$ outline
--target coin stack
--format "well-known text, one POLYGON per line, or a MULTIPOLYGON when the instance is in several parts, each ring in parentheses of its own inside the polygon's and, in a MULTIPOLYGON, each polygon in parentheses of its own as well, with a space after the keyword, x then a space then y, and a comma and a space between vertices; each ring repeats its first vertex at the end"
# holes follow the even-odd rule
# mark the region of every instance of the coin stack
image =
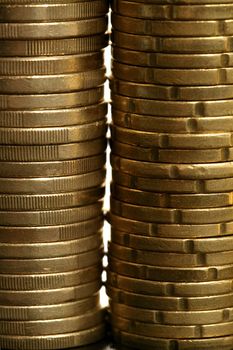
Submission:
POLYGON ((113 169, 110 221, 112 225, 112 239, 109 245, 108 292, 110 299, 112 326, 117 341, 137 349, 182 350, 232 349, 233 339, 233 196, 233 137, 233 52, 233 1, 201 0, 152 0, 148 2, 141 0, 115 0, 113 4, 113 55, 112 108, 113 112, 111 161, 113 169))
POLYGON ((104 193, 105 161, 106 106, 103 100, 103 86, 105 79, 105 70, 103 64, 103 50, 107 41, 105 34, 107 23, 108 2, 104 0, 73 1, 49 0, 0 0, 0 215, 0 348, 33 350, 66 348, 91 343, 101 338, 104 333, 103 317, 99 302, 99 290, 101 286, 102 258, 102 200, 104 193))

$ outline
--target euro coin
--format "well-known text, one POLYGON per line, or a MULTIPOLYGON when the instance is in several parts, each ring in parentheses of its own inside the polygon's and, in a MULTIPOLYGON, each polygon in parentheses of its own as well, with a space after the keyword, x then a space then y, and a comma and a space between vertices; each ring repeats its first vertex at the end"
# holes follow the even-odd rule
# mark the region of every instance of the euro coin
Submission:
POLYGON ((72 192, 60 194, 42 195, 0 195, 0 210, 19 211, 38 210, 42 210, 69 208, 77 206, 87 205, 95 202, 99 200, 104 197, 104 187, 97 187, 86 190, 77 192, 72 192))
POLYGON ((100 69, 103 65, 103 52, 99 50, 99 52, 92 53, 86 54, 74 55, 43 57, 44 56, 36 57, 0 57, 0 72, 2 76, 13 75, 19 76, 28 75, 28 76, 33 75, 64 74, 66 73, 76 72, 82 72, 99 68, 100 69))
POLYGON ((50 226, 26 226, 22 227, 12 226, 0 226, 0 237, 2 243, 20 243, 24 244, 31 243, 40 243, 65 241, 70 240, 77 239, 81 239, 93 234, 101 230, 103 223, 103 216, 102 214, 89 220, 78 222, 71 224, 58 225, 50 226))
MULTIPOLYGON (((183 54, 175 53, 171 54, 167 53, 141 52, 142 51, 129 50, 115 46, 112 49, 113 54, 113 58, 117 61, 124 63, 134 65, 136 61, 138 66, 142 66, 164 68, 176 68, 185 69, 189 68, 194 69, 201 69, 218 68, 231 67, 233 62, 232 63, 233 56, 231 52, 224 53, 208 54, 183 54)), ((129 82, 125 82, 126 84, 129 82)))
POLYGON ((42 22, 44 21, 38 23, 34 22, 22 23, 0 23, 0 39, 14 39, 18 40, 27 39, 56 39, 89 36, 97 34, 104 34, 106 30, 107 21, 106 17, 102 16, 102 17, 90 19, 76 21, 42 22))
POLYGON ((61 288, 62 290, 65 288, 77 286, 84 284, 90 283, 97 280, 101 280, 102 267, 101 264, 95 264, 92 266, 81 269, 56 273, 50 273, 30 274, 26 275, 20 274, 1 274, 0 279, 0 285, 2 291, 13 291, 17 292, 24 291, 42 291, 48 289, 52 290, 61 288))
POLYGON ((109 257, 109 267, 111 271, 131 277, 136 278, 148 280, 162 281, 171 282, 201 282, 226 279, 232 278, 232 264, 228 265, 206 267, 184 268, 163 267, 148 265, 139 264, 126 262, 122 260, 118 259, 114 257, 109 257))
MULTIPOLYGON (((8 145, 0 146, 0 161, 31 162, 35 161, 37 162, 48 161, 52 161, 82 158, 97 155, 105 152, 106 145, 106 141, 104 137, 91 140, 85 142, 50 145, 40 145, 26 146, 22 145, 16 146, 8 145)), ((105 134, 106 127, 105 122, 102 125, 102 136, 106 135, 105 134)))
POLYGON ((132 307, 110 301, 111 310, 115 313, 117 317, 122 317, 126 319, 153 324, 177 325, 203 325, 220 323, 231 322, 232 318, 232 308, 228 309, 228 312, 224 309, 207 311, 185 312, 159 311, 155 311, 151 310, 132 307), (227 313, 227 315, 224 314, 227 313))
POLYGON ((208 295, 210 296, 214 295, 231 294, 233 289, 232 280, 230 279, 217 281, 201 282, 186 282, 174 283, 161 281, 154 281, 139 279, 134 278, 118 274, 111 271, 107 270, 108 281, 108 285, 124 291, 139 294, 154 296, 166 296, 189 297, 199 297, 208 295))
POLYGON ((171 346, 175 345, 179 350, 191 350, 195 348, 195 347, 201 350, 211 349, 218 350, 219 346, 226 350, 231 350, 232 344, 232 340, 233 340, 232 336, 219 337, 215 337, 206 339, 184 339, 180 340, 169 338, 171 339, 165 339, 152 337, 148 337, 142 336, 127 332, 119 331, 121 330, 114 329, 114 334, 115 340, 128 346, 132 346, 136 349, 140 350, 142 346, 143 347, 147 346, 154 350, 160 349, 161 350, 170 350, 171 346))
POLYGON ((167 208, 186 208, 190 209, 207 208, 211 208, 225 206, 230 206, 233 204, 232 197, 232 192, 219 193, 207 194, 166 194, 158 192, 140 191, 142 190, 133 189, 118 185, 113 183, 111 186, 111 191, 112 197, 120 201, 140 206, 162 207, 167 208))
MULTIPOLYGON (((102 169, 105 164, 105 154, 95 156, 75 159, 73 160, 53 161, 49 162, 4 162, 0 168, 0 177, 5 178, 10 176, 14 176, 16 178, 28 178, 48 176, 48 177, 55 176, 65 176, 83 174, 84 177, 89 177, 87 173, 102 169)), ((93 188, 95 185, 93 183, 93 188)))
POLYGON ((224 336, 231 335, 231 330, 232 322, 227 322, 218 324, 196 325, 173 325, 155 324, 137 321, 133 322, 134 321, 116 315, 112 315, 112 321, 113 325, 120 329, 127 331, 129 329, 133 333, 145 336, 167 338, 168 331, 172 338, 179 339, 188 338, 186 339, 204 338, 208 338, 220 336, 224 336))
POLYGON ((167 148, 161 149, 154 147, 139 147, 116 141, 112 141, 111 146, 112 154, 114 154, 130 159, 141 161, 165 163, 170 163, 172 162, 177 164, 216 163, 224 162, 233 160, 233 147, 225 148, 215 148, 209 149, 207 153, 205 149, 200 149, 196 150, 192 149, 173 149, 167 148))
POLYGON ((99 34, 95 35, 80 37, 62 38, 62 40, 53 38, 47 39, 36 39, 20 40, 16 38, 13 40, 0 40, 0 44, 2 49, 0 53, 0 57, 10 57, 23 56, 27 57, 34 56, 45 56, 64 55, 81 54, 91 52, 95 52, 100 50, 107 46, 108 40, 108 35, 99 34))
POLYGON ((21 76, 0 76, 0 90, 2 94, 10 94, 14 93, 27 94, 37 94, 55 93, 71 91, 78 90, 84 90, 94 88, 104 83, 105 79, 104 75, 106 70, 101 68, 96 70, 84 72, 70 74, 50 75, 43 75, 21 76))
MULTIPOLYGON (((100 121, 104 119, 107 112, 107 105, 102 102, 103 96, 103 91, 101 88, 98 95, 95 90, 92 98, 92 93, 88 90, 88 95, 91 99, 93 98, 93 104, 89 105, 87 101, 89 101, 89 97, 86 101, 87 105, 83 107, 83 105, 78 108, 66 108, 47 110, 49 109, 25 110, 4 110, 0 111, 0 126, 3 128, 32 128, 55 127, 57 128, 71 126, 76 126, 100 121)), ((76 93, 73 95, 74 101, 78 95, 84 93, 84 91, 82 91, 77 94, 76 93)), ((77 103, 79 99, 71 103, 77 103)), ((37 96, 38 100, 41 98, 37 96)), ((58 98, 61 99, 62 95, 58 98)), ((35 95, 33 95, 34 100, 35 95)), ((20 108, 24 107, 22 105, 20 108)), ((43 102, 42 98, 41 102, 43 102)), ((45 98, 44 102, 46 102, 45 98)))
MULTIPOLYGON (((219 28, 219 21, 215 19, 205 20, 205 21, 198 19, 194 21, 188 19, 184 21, 180 19, 172 18, 165 18, 162 22, 159 18, 151 19, 141 19, 131 15, 131 13, 117 12, 114 11, 112 18, 113 27, 118 30, 122 32, 135 34, 142 35, 147 35, 163 37, 177 37, 182 36, 193 37, 198 36, 202 37, 209 36, 219 36, 224 34, 219 28)), ((156 11, 158 6, 156 5, 156 11)))
POLYGON ((143 131, 174 133, 184 134, 214 132, 230 132, 233 130, 232 123, 232 116, 217 116, 202 118, 204 117, 186 117, 182 118, 172 117, 162 117, 151 116, 125 112, 113 108, 113 113, 112 117, 115 125, 131 129, 143 131))
MULTIPOLYGON (((44 94, 31 94, 27 95, 23 94, 13 94, 8 95, 6 94, 0 95, 0 114, 5 123, 10 120, 14 120, 16 117, 21 119, 27 117, 27 120, 38 115, 40 118, 42 113, 44 113, 44 119, 51 123, 50 120, 51 116, 59 116, 62 112, 64 117, 68 118, 65 125, 69 125, 69 119, 76 113, 84 112, 84 106, 92 108, 95 107, 90 105, 103 102, 103 86, 101 86, 93 89, 83 90, 72 92, 44 94)), ((78 124, 77 117, 76 118, 76 124, 78 124)), ((43 124, 39 124, 41 128, 43 124)), ((36 120, 34 123, 38 123, 36 120)), ((54 124, 58 126, 60 124, 54 124)))
POLYGON ((103 314, 100 309, 95 309, 79 316, 68 317, 66 318, 49 320, 19 321, 0 321, 2 331, 1 335, 16 335, 33 336, 58 334, 64 332, 64 333, 79 331, 94 327, 101 323, 103 320, 103 314))
POLYGON ((160 37, 145 35, 138 35, 125 33, 114 29, 113 31, 112 40, 113 44, 122 48, 138 51, 147 52, 169 53, 190 54, 212 54, 231 52, 232 42, 232 37, 227 35, 227 30, 224 36, 193 37, 185 37, 184 33, 182 37, 160 37))
POLYGON ((0 218, 2 226, 46 226, 73 223, 90 219, 96 216, 101 215, 102 207, 102 201, 96 202, 96 203, 88 205, 78 207, 63 209, 54 210, 36 211, 0 211, 0 218))
POLYGON ((129 81, 125 82, 119 79, 114 79, 111 83, 112 92, 121 95, 125 96, 146 99, 152 99, 178 101, 202 101, 227 99, 232 97, 231 85, 218 85, 214 86, 210 85, 206 86, 202 85, 203 86, 192 85, 194 86, 170 85, 158 85, 157 83, 153 84, 152 82, 148 83, 142 82, 144 83, 129 81))
POLYGON ((219 302, 219 308, 224 308, 232 306, 232 294, 228 294, 208 297, 191 297, 185 298, 181 297, 159 296, 151 296, 139 294, 131 293, 119 290, 115 288, 108 287, 107 291, 109 296, 114 302, 121 303, 126 305, 135 307, 139 307, 143 309, 147 309, 169 311, 203 311, 216 310, 216 304, 213 303, 219 302), (186 305, 182 304, 186 302, 186 305))
POLYGON ((42 145, 49 144, 62 144, 76 142, 81 142, 98 138, 105 135, 106 129, 106 119, 82 125, 52 128, 0 128, 1 145, 25 145, 30 145, 30 146, 38 144, 42 145))
POLYGON ((1 263, 2 265, 6 264, 4 268, 2 268, 1 273, 10 274, 41 274, 46 268, 46 272, 53 273, 63 272, 70 271, 71 269, 75 270, 81 269, 95 265, 99 264, 101 260, 102 256, 102 249, 99 248, 94 250, 74 255, 70 255, 56 258, 30 259, 1 259, 1 263))
POLYGON ((101 246, 102 242, 102 233, 97 233, 90 235, 86 237, 74 240, 62 241, 54 243, 44 243, 36 244, 30 243, 26 244, 18 243, 14 243, 8 244, 0 243, 0 254, 1 258, 17 258, 21 259, 46 258, 55 258, 60 256, 80 254, 92 250, 96 249, 101 246))
POLYGON ((20 307, 12 306, 0 306, 0 319, 7 321, 18 321, 41 320, 48 320, 56 318, 61 318, 70 317, 74 316, 81 315, 89 311, 93 308, 94 309, 99 302, 99 297, 97 294, 91 297, 81 300, 70 302, 45 306, 43 305, 27 307, 28 306, 18 306, 20 307))
MULTIPOLYGON (((169 251, 166 253, 162 252, 155 252, 149 249, 143 250, 144 246, 139 246, 128 243, 128 246, 135 246, 132 248, 128 248, 127 244, 123 245, 115 243, 113 238, 113 242, 109 243, 109 254, 113 257, 118 258, 127 262, 137 263, 146 265, 147 264, 152 266, 173 267, 193 267, 204 266, 225 265, 233 263, 232 255, 232 251, 223 252, 217 253, 204 253, 202 254, 198 253, 194 254, 184 253, 173 253, 169 251)), ((130 241, 130 237, 128 240, 130 241)))
POLYGON ((123 142, 123 143, 139 147, 148 147, 174 149, 193 149, 197 150, 202 149, 213 149, 225 147, 231 147, 233 143, 231 139, 233 135, 229 132, 195 133, 178 134, 174 133, 163 133, 130 129, 126 127, 120 127, 116 125, 111 125, 111 137, 113 142, 123 142))
POLYGON ((168 19, 185 20, 197 20, 199 19, 204 20, 213 19, 222 20, 231 19, 230 13, 232 9, 232 4, 212 4, 214 5, 206 4, 194 4, 196 5, 188 4, 190 6, 174 4, 176 5, 146 4, 142 4, 137 2, 125 1, 121 0, 117 2, 113 2, 113 11, 118 13, 122 13, 127 16, 148 19, 157 19, 164 20, 168 19))
POLYGON ((76 285, 62 288, 58 287, 50 289, 32 290, 22 290, 24 291, 16 290, 0 290, 0 299, 1 305, 10 306, 23 306, 44 305, 48 305, 61 303, 68 302, 76 300, 80 300, 91 296, 97 293, 100 289, 102 284, 100 278, 87 283, 83 283, 76 285))

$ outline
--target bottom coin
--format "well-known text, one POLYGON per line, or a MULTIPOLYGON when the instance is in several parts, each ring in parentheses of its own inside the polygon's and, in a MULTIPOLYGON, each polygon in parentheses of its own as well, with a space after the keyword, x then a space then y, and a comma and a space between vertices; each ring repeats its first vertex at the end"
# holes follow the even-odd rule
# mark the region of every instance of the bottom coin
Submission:
POLYGON ((208 339, 184 339, 180 340, 170 339, 166 339, 151 337, 147 337, 134 334, 128 332, 124 332, 114 328, 113 332, 115 341, 132 348, 136 350, 146 349, 155 350, 232 350, 233 336, 219 337, 215 337, 208 339))
POLYGON ((92 328, 78 332, 58 334, 54 335, 40 336, 20 336, 6 336, 0 335, 0 347, 4 349, 16 350, 38 350, 61 349, 82 346, 89 344, 94 343, 100 340, 104 337, 105 333, 105 328, 103 324, 101 324, 92 328))

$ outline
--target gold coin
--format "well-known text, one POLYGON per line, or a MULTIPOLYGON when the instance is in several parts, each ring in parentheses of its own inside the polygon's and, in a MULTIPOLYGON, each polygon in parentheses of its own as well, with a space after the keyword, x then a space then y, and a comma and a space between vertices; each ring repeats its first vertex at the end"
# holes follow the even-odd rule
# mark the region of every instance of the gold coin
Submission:
MULTIPOLYGON (((199 86, 183 86, 173 85, 169 86, 144 83, 138 83, 116 79, 114 78, 110 84, 113 93, 124 96, 131 97, 154 100, 153 99, 161 100, 178 101, 199 101, 218 100, 230 98, 233 96, 232 93, 231 85, 199 86)), ((118 75, 116 72, 116 76, 118 75)))
POLYGON ((220 162, 233 161, 233 147, 225 148, 221 148, 209 149, 208 152, 204 149, 174 149, 166 148, 162 149, 155 147, 139 147, 132 145, 115 141, 111 141, 111 147, 112 153, 119 156, 134 160, 156 163, 156 162, 163 163, 170 163, 172 162, 178 164, 214 163, 220 162))
POLYGON ((96 70, 78 73, 67 74, 53 75, 45 75, 23 76, 0 76, 0 89, 2 94, 13 93, 17 94, 17 92, 20 94, 32 94, 36 93, 40 94, 51 93, 65 92, 79 90, 85 90, 89 89, 94 88, 104 83, 105 79, 105 68, 101 68, 96 70))
POLYGON ((164 338, 167 339, 168 333, 171 338, 180 339, 187 338, 185 339, 205 338, 218 337, 224 336, 231 335, 231 331, 233 322, 225 322, 217 324, 197 325, 174 325, 156 324, 144 322, 130 320, 114 314, 112 312, 111 318, 113 326, 124 331, 130 330, 130 332, 144 336, 164 338))
POLYGON ((68 287, 62 288, 58 287, 52 289, 30 290, 17 291, 13 290, 0 290, 0 301, 1 305, 10 306, 24 306, 47 305, 57 304, 61 303, 80 300, 91 296, 99 291, 102 285, 99 275, 97 279, 87 283, 79 284, 75 286, 68 287))
POLYGON ((231 350, 232 346, 233 338, 232 336, 218 337, 214 337, 206 339, 178 339, 180 340, 170 338, 164 339, 152 337, 147 337, 134 334, 128 332, 124 332, 116 329, 113 330, 115 340, 127 346, 130 346, 136 349, 146 348, 147 347, 154 350, 160 349, 161 350, 171 350, 174 345, 180 350, 191 350, 195 349, 202 350, 220 349, 221 347, 227 350, 231 350))
POLYGON ((150 147, 178 149, 208 149, 213 149, 225 147, 229 147, 233 145, 233 138, 232 133, 228 132, 223 132, 201 133, 189 133, 184 134, 151 132, 147 132, 128 128, 120 127, 116 125, 111 125, 111 138, 114 142, 116 141, 135 146, 139 147, 150 147))
MULTIPOLYGON (((45 162, 2 162, 0 169, 0 177, 6 177, 14 176, 17 178, 30 178, 34 177, 67 176, 74 175, 83 174, 84 177, 89 177, 87 173, 102 169, 105 164, 105 154, 101 154, 96 156, 91 157, 87 157, 74 160, 69 160, 45 162)), ((98 185, 93 184, 93 187, 100 185, 100 183, 96 184, 98 185)), ((66 192, 72 192, 71 190, 66 192)))
POLYGON ((19 5, 14 3, 10 5, 5 5, 1 4, 0 9, 0 20, 6 22, 25 22, 29 21, 33 22, 40 21, 70 20, 75 19, 85 19, 95 17, 99 17, 105 15, 108 11, 108 6, 107 1, 95 0, 97 1, 91 1, 91 3, 82 1, 73 3, 68 3, 41 4, 43 3, 26 5, 27 4, 19 5))
POLYGON ((94 296, 81 300, 45 306, 33 306, 29 307, 25 306, 0 306, 0 320, 11 321, 49 320, 51 319, 70 317, 74 316, 78 316, 84 314, 92 309, 96 308, 99 304, 99 297, 96 293, 94 296))
POLYGON ((90 219, 96 216, 100 216, 102 211, 102 202, 100 201, 93 204, 86 205, 84 206, 71 208, 54 210, 32 211, 0 211, 0 221, 2 226, 46 226, 73 223, 90 219))
POLYGON ((116 288, 122 290, 139 294, 155 296, 162 296, 191 297, 206 297, 206 295, 212 296, 215 295, 231 294, 233 290, 233 285, 231 279, 216 281, 204 282, 188 283, 184 282, 178 283, 165 282, 137 279, 130 277, 121 275, 107 270, 108 285, 116 288))
MULTIPOLYGON (((163 267, 148 265, 139 264, 126 262, 111 256, 109 256, 109 269, 114 272, 127 276, 140 279, 160 281, 169 282, 203 282, 219 280, 226 279, 231 279, 233 274, 232 270, 233 264, 228 265, 205 267, 184 268, 172 267, 163 267)), ((233 293, 232 296, 233 299, 233 293)))
MULTIPOLYGON (((108 35, 99 34, 96 35, 80 37, 57 39, 50 38, 52 39, 38 40, 40 39, 32 40, 17 40, 16 38, 13 40, 0 40, 1 51, 0 52, 0 57, 10 57, 23 56, 27 57, 34 56, 50 56, 63 55, 82 54, 91 52, 95 52, 100 50, 107 46, 108 42, 108 35)), ((56 0, 56 3, 60 1, 56 0)), ((3 0, 0 2, 3 3, 3 0)))
POLYGON ((226 36, 198 37, 191 37, 193 38, 182 36, 184 37, 161 37, 147 36, 124 33, 120 31, 114 30, 113 32, 112 39, 113 45, 119 46, 119 47, 137 51, 149 52, 170 53, 168 54, 174 53, 191 54, 189 53, 198 54, 211 54, 231 52, 232 50, 232 35, 226 36))
POLYGON ((117 1, 113 2, 112 9, 116 12, 127 16, 148 19, 173 20, 171 19, 182 20, 206 20, 211 19, 224 20, 232 18, 231 13, 233 9, 233 4, 194 4, 196 5, 189 4, 189 6, 185 5, 171 4, 167 5, 153 4, 142 4, 140 3, 122 0, 117 1))
MULTIPOLYGON (((222 192, 231 191, 230 186, 228 185, 232 185, 232 179, 228 179, 226 184, 226 179, 221 180, 221 179, 216 180, 215 183, 211 182, 211 180, 202 181, 193 179, 194 180, 184 179, 172 179, 161 177, 155 177, 151 172, 148 177, 144 177, 133 175, 131 170, 124 169, 125 172, 120 171, 113 171, 113 179, 115 183, 122 186, 139 190, 147 191, 152 192, 160 192, 178 194, 188 194, 211 193, 219 193, 222 189, 222 192), (216 188, 212 185, 218 184, 218 188, 216 188), (200 188, 200 182, 204 186, 200 188), (223 184, 225 184, 223 188, 219 188, 223 184)), ((0 180, 0 186, 1 184, 1 178, 0 180)))
POLYGON ((230 52, 226 53, 212 54, 177 54, 146 52, 129 50, 115 46, 112 48, 113 56, 117 61, 124 63, 135 65, 135 61, 138 66, 149 66, 161 68, 183 68, 200 69, 221 68, 232 67, 233 63, 233 54, 230 52))
POLYGON ((123 260, 127 262, 154 266, 169 267, 181 267, 188 268, 206 266, 224 265, 233 264, 233 251, 222 252, 216 253, 197 253, 193 254, 185 253, 172 253, 167 247, 167 252, 157 252, 156 248, 152 250, 148 249, 148 248, 144 250, 144 245, 140 246, 141 245, 135 243, 141 241, 145 242, 146 238, 143 240, 132 240, 133 243, 131 245, 131 238, 129 235, 125 235, 124 238, 128 237, 128 243, 125 247, 124 241, 119 244, 113 242, 118 240, 117 239, 113 240, 109 245, 109 255, 115 258, 123 260))
POLYGON ((227 322, 232 322, 233 318, 233 308, 205 311, 184 311, 186 312, 179 311, 175 312, 171 311, 160 311, 145 309, 134 307, 129 306, 111 301, 110 300, 110 304, 112 313, 118 317, 122 317, 126 319, 153 324, 182 326, 187 325, 196 325, 221 324, 227 322))
POLYGON ((171 101, 157 100, 141 99, 131 98, 114 94, 112 98, 113 102, 112 101, 113 107, 127 113, 133 113, 144 114, 148 116, 175 117, 200 117, 204 118, 207 117, 212 117, 227 116, 232 114, 230 112, 233 104, 232 100, 226 100, 204 101, 199 102, 197 101, 171 101))
MULTIPOLYGON (((85 113, 85 109, 92 108, 97 108, 96 103, 103 103, 103 85, 92 89, 70 92, 49 94, 13 95, 15 94, 9 95, 5 94, 0 96, 0 115, 3 119, 3 123, 12 122, 16 123, 15 119, 19 117, 19 121, 17 127, 22 123, 22 119, 24 118, 30 122, 30 118, 35 119, 39 117, 41 119, 51 123, 50 118, 58 118, 58 123, 61 118, 61 113, 65 119, 66 117, 66 124, 62 125, 69 125, 69 119, 74 119, 74 114, 78 114, 85 113), (89 106, 94 104, 96 106, 89 106)), ((34 120, 34 124, 38 125, 41 127, 44 125, 39 124, 39 120, 37 121, 34 120)), ((59 124, 55 124, 55 120, 52 124, 58 126, 59 124)), ((76 124, 80 124, 78 122, 76 116, 76 124)))
POLYGON ((9 75, 21 75, 19 76, 28 75, 41 75, 56 74, 75 73, 87 71, 96 69, 100 69, 103 65, 103 51, 97 52, 77 55, 73 55, 45 57, 41 56, 37 57, 0 57, 0 74, 4 76, 9 75))
MULTIPOLYGON (((101 97, 103 98, 102 91, 100 94, 99 104, 95 104, 98 100, 98 97, 94 91, 95 98, 97 101, 90 105, 88 103, 84 106, 79 108, 60 109, 48 110, 43 108, 35 110, 10 110, 0 111, 0 127, 5 128, 33 128, 54 127, 58 128, 62 127, 73 126, 78 127, 76 126, 95 122, 102 121, 107 113, 107 105, 101 101, 101 97)), ((82 91, 76 94, 85 92, 82 91)), ((30 99, 31 102, 31 96, 30 99)))
POLYGON ((60 288, 62 289, 92 282, 97 280, 101 281, 101 277, 102 269, 101 262, 92 266, 81 269, 69 271, 53 273, 27 274, 29 275, 19 274, 18 275, 12 274, 0 274, 0 289, 3 291, 18 291, 33 292, 47 290, 47 289, 52 290, 60 288))
POLYGON ((40 274, 45 271, 48 273, 54 273, 69 272, 67 271, 82 269, 86 267, 90 267, 94 265, 98 265, 101 261, 103 253, 103 248, 99 248, 84 253, 73 255, 66 256, 55 258, 31 259, 1 259, 0 266, 1 264, 1 274, 40 274))
POLYGON ((12 145, 34 145, 38 144, 42 145, 55 144, 62 144, 76 142, 80 142, 88 140, 92 140, 105 135, 104 130, 106 121, 103 117, 103 120, 93 122, 81 125, 61 127, 45 128, 0 128, 0 136, 1 144, 12 145))
POLYGON ((44 22, 38 23, 34 22, 22 23, 0 23, 0 39, 14 39, 18 40, 27 39, 47 39, 70 38, 75 37, 88 36, 98 34, 104 34, 107 28, 107 17, 102 16, 98 18, 88 19, 76 21, 56 22, 44 22))
POLYGON ((1 258, 12 259, 16 258, 17 259, 49 258, 62 256, 80 254, 92 250, 97 249, 101 245, 102 241, 102 232, 97 232, 93 234, 83 238, 79 239, 49 243, 30 243, 26 244, 18 243, 0 243, 0 254, 1 258))
POLYGON ((135 234, 139 234, 158 237, 183 238, 188 238, 186 239, 201 237, 216 237, 232 235, 233 222, 224 223, 224 226, 220 223, 214 224, 195 225, 167 224, 158 224, 145 222, 121 217, 111 213, 108 220, 116 228, 120 229, 123 231, 130 232, 135 234))
POLYGON ((12 349, 17 347, 21 347, 25 350, 37 350, 39 349, 44 350, 61 348, 68 348, 76 346, 84 346, 91 343, 95 343, 99 341, 104 338, 105 332, 105 326, 101 321, 101 324, 94 327, 91 327, 86 330, 79 331, 70 333, 65 333, 53 335, 48 335, 43 337, 39 336, 24 336, 0 335, 0 344, 2 348, 12 349))
POLYGON ((233 121, 232 116, 217 116, 202 118, 204 117, 187 117, 183 118, 171 117, 160 117, 127 113, 121 111, 114 108, 112 108, 112 117, 114 124, 120 126, 131 129, 136 130, 156 132, 187 134, 193 133, 232 132, 233 130, 233 121))
POLYGON ((151 296, 133 293, 122 291, 118 289, 108 286, 107 290, 108 294, 113 301, 119 303, 124 304, 130 306, 151 309, 167 311, 201 311, 216 310, 216 306, 217 304, 219 309, 223 308, 232 307, 232 302, 233 294, 227 294, 215 296, 207 297, 179 297, 151 296))
POLYGON ((188 209, 211 208, 229 206, 233 205, 233 192, 218 193, 202 194, 169 194, 158 192, 140 191, 142 190, 133 189, 125 187, 112 183, 111 188, 111 193, 112 197, 123 202, 129 203, 141 206, 161 207, 165 208, 188 209))
MULTIPOLYGON (((8 145, 0 145, 0 161, 17 162, 33 162, 54 161, 74 159, 93 156, 100 154, 105 152, 106 146, 106 141, 103 137, 101 138, 97 138, 83 142, 51 145, 44 145, 46 146, 39 145, 27 146, 18 145, 14 146, 8 145)), ((105 120, 100 127, 103 130, 100 130, 101 136, 105 136, 106 128, 105 120)))
POLYGON ((140 221, 122 217, 111 213, 108 217, 109 222, 118 229, 135 234, 158 237, 184 238, 188 239, 202 237, 200 238, 209 237, 224 236, 223 238, 229 235, 231 236, 232 232, 231 233, 233 222, 228 222, 223 225, 221 223, 211 224, 194 225, 168 224, 158 224, 140 221))
POLYGON ((19 321, 0 321, 1 335, 15 335, 33 336, 58 334, 63 332, 65 333, 83 330, 94 327, 103 322, 103 312, 98 308, 94 308, 93 310, 88 312, 83 315, 51 320, 19 321))
MULTIPOLYGON (((162 22, 159 18, 153 19, 149 18, 145 19, 136 18, 131 13, 122 11, 118 11, 113 13, 112 18, 112 22, 113 28, 122 32, 134 34, 167 37, 177 37, 182 36, 193 37, 198 36, 202 37, 209 36, 219 36, 224 35, 224 31, 225 27, 220 29, 219 25, 219 21, 214 19, 204 21, 197 17, 194 22, 189 19, 184 21, 179 18, 164 18, 162 22)), ((228 31, 232 21, 228 21, 223 24, 228 25, 227 30, 228 31)), ((156 6, 156 13, 158 13, 157 10, 158 5, 154 5, 156 6)), ((144 6, 148 6, 147 4, 144 6)))
MULTIPOLYGON (((232 172, 231 168, 232 164, 231 162, 219 163, 193 164, 178 164, 172 163, 168 164, 164 163, 141 162, 111 155, 111 160, 113 169, 121 172, 123 177, 127 173, 135 177, 135 182, 137 177, 150 177, 154 180, 157 181, 158 178, 163 179, 169 179, 192 180, 207 180, 209 179, 223 184, 220 179, 226 178, 225 187, 228 187, 231 182, 232 172)), ((204 185, 202 191, 197 192, 209 192, 204 185)), ((219 190, 218 191, 216 187, 215 193, 224 192, 224 189, 219 190)), ((202 184, 212 183, 209 181, 207 181, 202 184)), ((134 186, 132 180, 132 186, 136 187, 136 182, 134 186)), ((225 191, 230 191, 233 189, 229 189, 225 191)))
POLYGON ((56 194, 21 195, 0 194, 0 210, 15 211, 45 210, 69 208, 78 206, 87 205, 98 201, 104 197, 105 188, 100 186, 81 191, 72 192, 56 194))
POLYGON ((14 227, 0 226, 0 239, 1 243, 17 243, 22 244, 35 243, 56 242, 84 238, 97 232, 102 229, 103 223, 103 217, 101 214, 100 216, 93 218, 89 220, 76 223, 72 224, 59 225, 55 226, 39 226, 35 227, 31 226, 21 227, 14 227))
POLYGON ((189 85, 194 86, 215 86, 217 85, 232 84, 233 80, 233 69, 231 68, 194 69, 170 69, 168 68, 166 69, 150 67, 145 67, 133 66, 113 61, 113 73, 115 77, 120 79, 134 82, 139 83, 143 83, 167 85, 174 85, 185 86, 189 85))
POLYGON ((37 178, 0 178, 0 193, 11 194, 39 194, 68 192, 72 192, 102 185, 104 181, 105 177, 105 169, 101 169, 103 170, 99 170, 85 174, 70 176, 51 177, 43 178, 45 177, 37 178))
POLYGON ((216 208, 187 209, 183 209, 163 208, 159 207, 139 206, 119 201, 112 198, 111 201, 111 208, 112 212, 120 216, 127 217, 132 219, 149 222, 172 224, 207 224, 233 221, 233 207, 231 206, 216 208))

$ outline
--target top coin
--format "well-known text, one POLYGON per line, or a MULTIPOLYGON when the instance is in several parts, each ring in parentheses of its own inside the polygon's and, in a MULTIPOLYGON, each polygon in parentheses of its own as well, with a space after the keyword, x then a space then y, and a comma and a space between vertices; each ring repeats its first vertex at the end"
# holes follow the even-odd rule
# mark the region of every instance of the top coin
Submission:
POLYGON ((93 1, 69 3, 60 3, 48 4, 46 0, 46 4, 37 4, 19 5, 14 3, 9 5, 5 5, 0 2, 0 21, 5 22, 14 22, 41 21, 70 20, 90 18, 104 16, 108 11, 108 2, 105 0, 95 0, 93 1))
POLYGON ((211 4, 185 5, 169 4, 171 5, 157 4, 152 4, 140 3, 122 0, 115 0, 112 5, 113 11, 115 11, 126 16, 139 18, 152 19, 166 19, 197 20, 216 19, 220 20, 225 19, 232 19, 233 3, 225 4, 211 4))

